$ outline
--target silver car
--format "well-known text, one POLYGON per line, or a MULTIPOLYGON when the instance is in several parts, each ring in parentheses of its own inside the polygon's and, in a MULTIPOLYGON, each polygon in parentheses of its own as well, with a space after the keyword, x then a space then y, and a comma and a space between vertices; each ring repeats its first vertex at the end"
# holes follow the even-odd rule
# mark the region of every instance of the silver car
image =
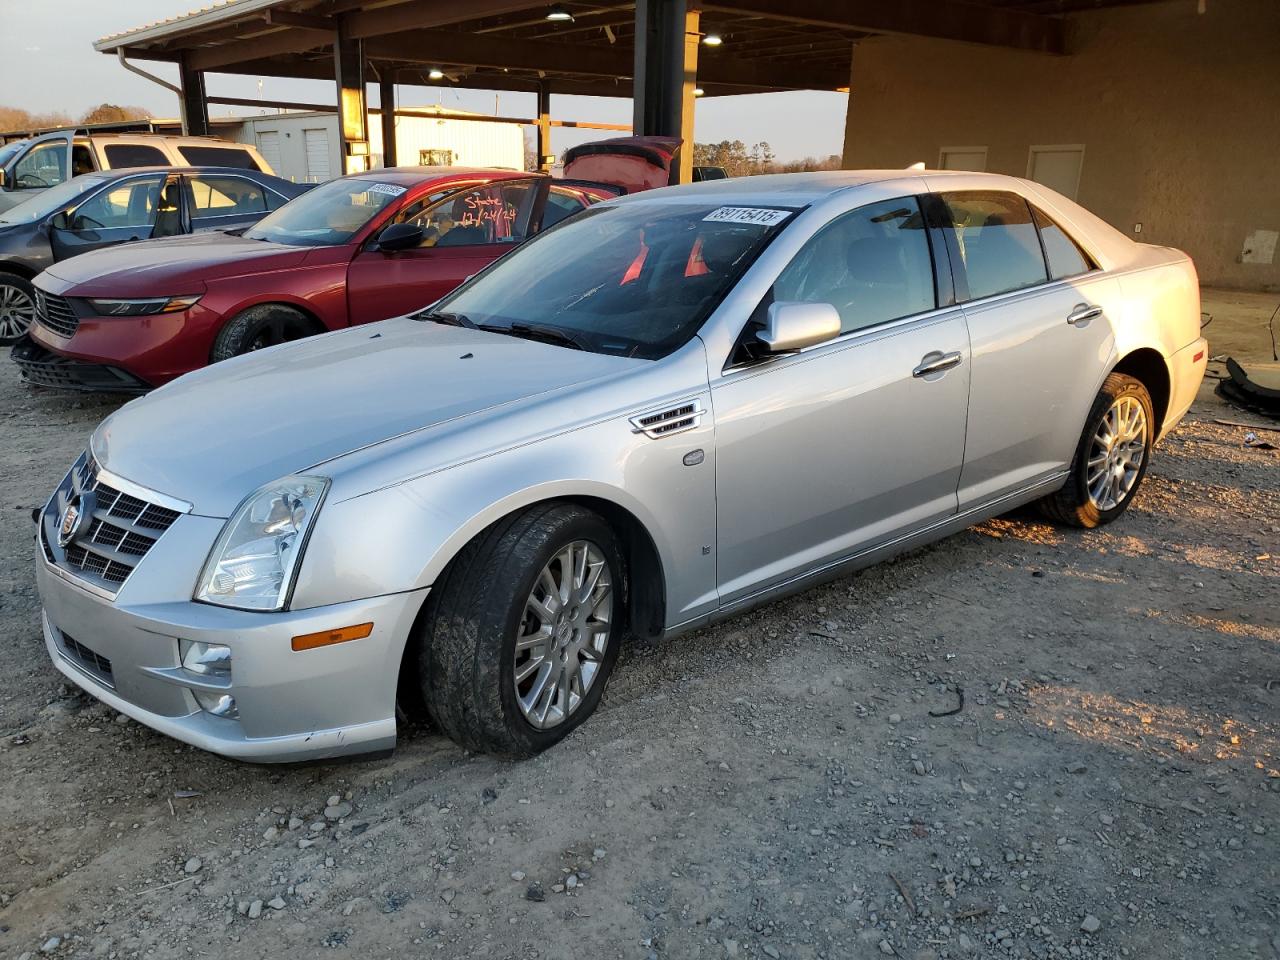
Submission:
POLYGON ((1205 370, 1196 273, 1182 252, 1133 242, 1075 204, 1033 183, 999 175, 876 171, 757 177, 658 190, 599 205, 534 238, 422 313, 272 348, 190 374, 109 416, 39 516, 37 575, 52 662, 91 695, 163 733, 221 754, 256 761, 300 760, 388 750, 396 744, 397 708, 426 710, 447 735, 470 748, 526 757, 559 741, 597 707, 623 640, 690 630, 1036 500, 1057 521, 1087 527, 1115 520, 1135 498, 1156 440, 1188 410, 1205 370))

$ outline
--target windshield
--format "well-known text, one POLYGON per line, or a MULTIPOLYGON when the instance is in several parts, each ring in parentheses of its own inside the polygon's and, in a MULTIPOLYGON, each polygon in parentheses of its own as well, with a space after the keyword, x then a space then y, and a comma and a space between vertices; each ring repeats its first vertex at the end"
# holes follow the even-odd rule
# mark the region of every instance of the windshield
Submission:
POLYGON ((246 238, 296 246, 321 246, 347 243, 380 211, 397 200, 408 189, 400 185, 362 178, 341 178, 320 185, 295 198, 264 218, 243 234, 246 238))
POLYGON ((771 208, 725 207, 710 203, 642 202, 588 209, 526 243, 434 306, 432 313, 451 315, 471 325, 528 334, 529 329, 558 331, 577 344, 592 351, 651 359, 661 358, 687 341, 794 211, 771 208))
POLYGON ((87 191, 100 185, 107 179, 102 176, 82 175, 40 191, 6 211, 0 217, 0 222, 11 223, 28 223, 36 221, 65 208, 87 191))

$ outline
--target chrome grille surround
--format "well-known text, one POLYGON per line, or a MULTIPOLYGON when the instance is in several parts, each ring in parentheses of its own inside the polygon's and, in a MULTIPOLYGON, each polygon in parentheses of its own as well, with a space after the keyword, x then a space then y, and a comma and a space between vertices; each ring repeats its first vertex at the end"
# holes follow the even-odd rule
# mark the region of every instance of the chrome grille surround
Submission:
POLYGON ((75 463, 42 512, 40 527, 40 544, 45 557, 53 566, 108 597, 112 597, 163 533, 190 506, 155 493, 149 500, 138 495, 148 493, 102 471, 87 450, 75 463), (66 544, 60 542, 59 533, 69 505, 87 502, 92 506, 92 517, 66 544), (133 492, 126 492, 119 487, 130 486, 133 492))
POLYGON ((79 318, 66 298, 45 292, 35 287, 37 321, 60 337, 69 338, 78 330, 79 318))

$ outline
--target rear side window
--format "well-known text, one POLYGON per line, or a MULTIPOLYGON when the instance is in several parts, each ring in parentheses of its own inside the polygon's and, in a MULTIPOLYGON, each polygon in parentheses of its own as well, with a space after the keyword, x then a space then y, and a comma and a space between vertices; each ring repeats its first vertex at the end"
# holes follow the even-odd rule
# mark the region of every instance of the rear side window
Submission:
POLYGON ((1045 283, 1048 278, 1045 261, 1030 208, 1022 197, 1002 192, 974 192, 942 195, 949 213, 968 285, 970 300, 978 299, 1045 283))
POLYGON ((1046 214, 1037 208, 1033 208, 1033 214, 1042 241, 1051 279, 1057 280, 1082 274, 1096 268, 1092 260, 1072 237, 1046 214))
POLYGON ((109 144, 104 147, 104 152, 109 168, 116 169, 143 166, 168 165, 168 159, 164 153, 156 147, 143 144, 122 144, 109 144))
POLYGON ((190 177, 188 182, 192 201, 192 215, 197 218, 206 218, 230 216, 245 216, 264 213, 268 210, 265 192, 260 186, 242 178, 207 175, 190 177))
POLYGON ((773 300, 830 303, 840 313, 842 334, 934 309, 936 304, 933 267, 923 217, 914 196, 870 204, 836 218, 810 239, 780 275, 773 288, 773 300))
POLYGON ((181 145, 177 149, 186 162, 194 166, 218 166, 254 170, 261 169, 247 150, 231 147, 196 145, 181 145))

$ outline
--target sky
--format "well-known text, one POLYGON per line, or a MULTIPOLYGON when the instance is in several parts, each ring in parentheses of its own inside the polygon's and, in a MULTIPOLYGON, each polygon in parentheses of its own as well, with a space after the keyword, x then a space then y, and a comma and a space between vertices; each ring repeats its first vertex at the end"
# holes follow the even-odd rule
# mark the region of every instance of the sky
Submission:
MULTIPOLYGON (((63 110, 75 117, 101 102, 141 106, 160 117, 177 117, 178 107, 174 93, 124 70, 114 59, 91 49, 96 39, 190 11, 211 1, 205 0, 0 0, 0 103, 37 112, 63 110)), ((698 101, 695 117, 696 139, 701 142, 740 140, 748 144, 767 140, 780 161, 841 152, 847 94, 831 92, 790 92, 764 95, 725 97, 698 101)), ((534 94, 401 87, 397 90, 401 106, 424 106, 439 103, 448 108, 509 116, 532 116, 536 110, 534 94)), ((275 78, 260 78, 215 74, 206 78, 208 94, 333 104, 333 83, 275 78)), ((630 123, 630 100, 588 97, 556 96, 551 100, 554 119, 630 123)), ((557 153, 579 141, 617 134, 553 129, 553 148, 557 153)), ((176 83, 176 69, 167 64, 141 61, 139 66, 176 83)), ((211 105, 211 115, 244 115, 249 109, 211 105)), ((371 104, 376 105, 376 94, 371 90, 371 104)))

